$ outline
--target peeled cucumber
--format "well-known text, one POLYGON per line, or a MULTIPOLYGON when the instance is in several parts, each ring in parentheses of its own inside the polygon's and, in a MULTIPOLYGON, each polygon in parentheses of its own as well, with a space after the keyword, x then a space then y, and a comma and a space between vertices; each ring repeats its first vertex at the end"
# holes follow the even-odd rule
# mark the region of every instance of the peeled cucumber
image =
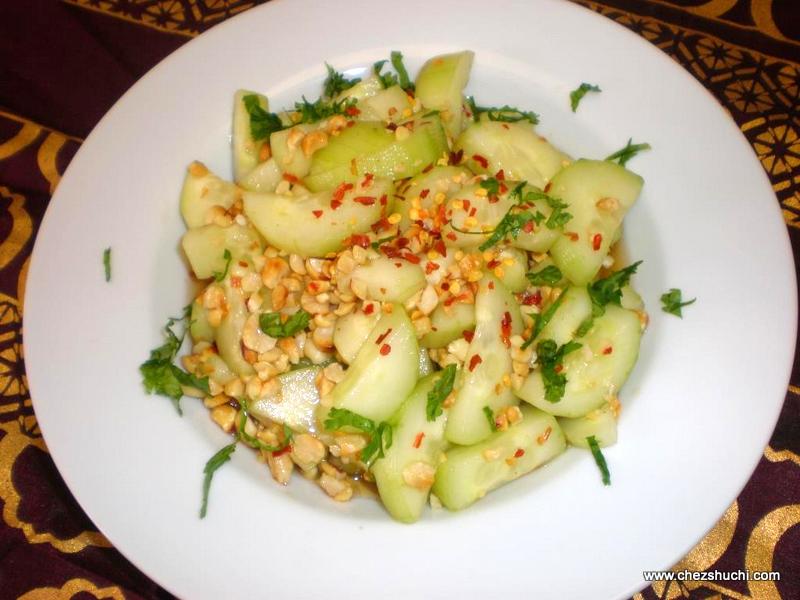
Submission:
POLYGON ((321 368, 316 365, 304 368, 296 369, 285 373, 277 377, 280 387, 277 393, 252 401, 249 405, 249 412, 254 417, 287 425, 291 430, 307 433, 314 430, 315 425, 314 416, 316 408, 319 402, 319 392, 315 382, 321 368))
POLYGON ((447 204, 448 211, 453 211, 450 221, 442 230, 442 237, 447 246, 467 248, 477 247, 489 238, 490 233, 504 217, 514 203, 508 192, 491 199, 479 184, 472 184, 465 187, 450 200, 447 204))
POLYGON ((242 334, 245 322, 249 315, 242 293, 239 288, 233 288, 227 281, 224 287, 228 310, 216 331, 215 341, 220 356, 231 369, 240 376, 251 375, 255 372, 251 364, 244 359, 242 348, 242 334))
POLYGON ((392 259, 380 256, 365 264, 357 266, 352 274, 352 281, 360 282, 366 285, 369 297, 381 301, 398 302, 403 303, 426 286, 425 274, 420 266, 398 258, 392 259))
POLYGON ((208 321, 208 311, 202 304, 198 298, 193 301, 191 305, 190 326, 190 334, 192 339, 195 343, 203 341, 208 342, 213 342, 215 333, 213 328, 208 321))
POLYGON ((200 163, 195 162, 188 168, 183 184, 180 199, 180 210, 187 228, 193 228, 205 225, 208 212, 213 206, 219 206, 227 210, 240 196, 240 191, 235 184, 224 180, 210 172, 200 163))
POLYGON ((360 118, 364 120, 381 121, 392 122, 396 123, 405 119, 409 116, 412 105, 406 92, 400 86, 396 85, 380 91, 374 95, 361 101, 358 106, 361 111, 360 118))
POLYGON ((523 419, 505 431, 494 433, 480 443, 472 446, 451 448, 446 454, 446 460, 438 467, 432 491, 449 510, 463 509, 493 490, 533 470, 563 452, 566 447, 566 440, 555 418, 529 406, 521 406, 523 419))
POLYGON ((456 138, 461 132, 463 116, 462 109, 462 93, 468 81, 474 57, 474 52, 470 51, 457 52, 433 57, 427 61, 419 71, 415 84, 415 91, 416 97, 426 109, 440 110, 443 124, 451 138, 456 138))
POLYGON ((559 418, 558 421, 569 444, 583 448, 589 448, 587 438, 593 435, 600 447, 606 447, 615 444, 617 440, 617 419, 609 405, 606 404, 582 417, 572 418, 559 418))
POLYGON ((475 304, 457 303, 449 306, 438 305, 431 314, 432 331, 423 336, 420 342, 424 347, 433 348, 441 348, 464 335, 464 331, 472 331, 475 327, 475 304))
POLYGON ((199 279, 206 279, 225 271, 228 260, 225 257, 225 250, 229 251, 233 260, 253 254, 261 253, 262 249, 258 234, 250 227, 235 224, 225 227, 221 227, 217 225, 207 225, 191 229, 184 234, 181 243, 182 247, 195 275, 199 279))
POLYGON ((239 185, 246 190, 256 192, 273 192, 277 186, 282 180, 283 173, 274 158, 272 158, 260 163, 243 178, 239 181, 239 185))
MULTIPOLYGON (((410 179, 408 183, 401 188, 402 197, 397 200, 395 209, 402 217, 400 225, 401 230, 405 230, 411 223, 410 213, 412 208, 418 204, 418 211, 424 210, 429 218, 433 217, 434 212, 438 206, 437 202, 443 204, 445 199, 459 191, 464 184, 472 175, 466 168, 455 166, 437 166, 426 173, 422 173, 410 179)), ((423 218, 419 214, 416 218, 423 218)))
POLYGON ((290 174, 298 178, 304 178, 310 169, 312 158, 305 154, 298 139, 302 140, 303 137, 319 129, 319 124, 301 124, 272 133, 270 137, 270 146, 276 165, 282 172, 290 174))
POLYGON ((337 319, 334 329, 333 342, 338 353, 347 364, 351 364, 380 317, 378 313, 368 315, 363 312, 359 311, 350 313, 337 319))

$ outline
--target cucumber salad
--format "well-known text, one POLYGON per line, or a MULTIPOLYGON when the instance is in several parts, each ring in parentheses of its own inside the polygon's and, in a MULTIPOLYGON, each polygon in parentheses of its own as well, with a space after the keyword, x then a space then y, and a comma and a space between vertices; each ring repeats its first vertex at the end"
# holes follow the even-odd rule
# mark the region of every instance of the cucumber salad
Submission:
POLYGON ((558 456, 570 445, 591 451, 607 485, 610 475, 600 448, 616 443, 620 390, 635 363, 648 316, 629 280, 639 264, 619 264, 612 251, 620 239, 623 219, 639 195, 644 180, 624 166, 643 145, 631 145, 602 160, 572 158, 536 133, 537 114, 511 106, 484 107, 465 93, 474 53, 466 51, 430 58, 412 81, 397 51, 359 78, 349 78, 330 67, 319 100, 301 99, 290 109, 272 113, 265 95, 240 89, 234 96, 232 143, 234 182, 224 180, 197 161, 188 166, 179 206, 187 228, 180 245, 201 288, 181 319, 168 321, 166 342, 141 367, 146 390, 171 397, 179 409, 182 395, 201 397, 212 420, 234 438, 206 463, 202 511, 204 516, 213 473, 242 445, 252 447, 279 484, 288 484, 293 472, 314 482, 330 497, 341 502, 373 489, 394 519, 414 523, 428 504, 457 511, 558 456), (182 341, 180 320, 191 338, 191 352, 175 363, 182 341))

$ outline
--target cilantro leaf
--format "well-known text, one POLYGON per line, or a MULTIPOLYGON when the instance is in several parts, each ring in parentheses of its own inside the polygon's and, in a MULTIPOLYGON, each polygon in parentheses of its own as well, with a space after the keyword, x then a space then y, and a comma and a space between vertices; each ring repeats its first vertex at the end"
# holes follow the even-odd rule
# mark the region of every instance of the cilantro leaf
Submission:
POLYGON ((570 100, 572 112, 576 112, 579 104, 583 97, 589 92, 601 92, 601 89, 596 85, 585 83, 581 83, 579 87, 570 92, 570 100))
POLYGON ((399 236, 397 234, 389 236, 371 242, 370 246, 375 250, 379 250, 380 246, 397 238, 399 236))
POLYGON ((564 210, 568 205, 559 199, 548 195, 545 199, 552 211, 545 224, 545 226, 551 230, 561 228, 572 219, 572 215, 564 210))
POLYGON ((539 115, 532 111, 524 111, 512 106, 506 105, 499 107, 490 107, 478 106, 472 96, 466 98, 467 105, 475 121, 478 121, 481 114, 486 114, 490 121, 513 123, 524 121, 534 124, 539 123, 539 115))
POLYGON ((254 94, 250 94, 243 97, 243 102, 250 118, 250 133, 253 140, 257 141, 268 138, 274 132, 285 129, 278 115, 268 112, 262 107, 258 96, 254 94))
POLYGON ((210 395, 210 390, 208 377, 200 378, 193 374, 185 371, 173 364, 171 364, 172 376, 178 381, 180 385, 196 388, 208 395, 210 395))
POLYGON ((497 244, 510 235, 516 240, 523 227, 530 222, 534 221, 536 217, 533 213, 527 211, 523 212, 512 213, 513 206, 500 221, 487 239, 479 247, 479 251, 484 251, 497 244))
POLYGON ((500 182, 495 178, 490 177, 486 179, 481 181, 479 185, 482 189, 486 190, 489 196, 494 196, 499 194, 500 188, 500 182))
POLYGON ((632 144, 632 138, 629 139, 625 147, 613 153, 604 159, 607 161, 615 162, 624 167, 628 161, 641 151, 649 150, 652 148, 648 143, 632 144))
POLYGON ((104 267, 105 281, 108 282, 111 280, 111 254, 112 250, 110 246, 104 250, 103 255, 103 263, 104 267))
POLYGON ((455 364, 451 364, 443 369, 441 376, 436 382, 432 389, 428 392, 427 397, 426 413, 428 421, 435 421, 443 412, 442 404, 452 391, 455 379, 457 368, 455 364))
POLYGON ((320 98, 313 102, 308 101, 303 95, 301 102, 295 102, 294 108, 299 114, 299 118, 295 120, 295 124, 306 123, 313 123, 335 115, 346 114, 349 109, 355 109, 356 98, 347 98, 340 101, 326 101, 320 98))
POLYGON ((587 287, 592 304, 592 314, 580 324, 576 332, 576 337, 583 337, 592 328, 595 318, 602 316, 605 312, 605 306, 611 304, 620 305, 622 295, 621 288, 628 284, 630 278, 636 271, 642 260, 611 274, 607 277, 596 281, 587 287))
POLYGON ((607 486, 610 485, 610 473, 604 456, 601 451, 595 436, 588 436, 586 439, 596 464, 600 470, 603 484, 607 486))
POLYGON ((281 314, 277 312, 273 312, 261 314, 259 320, 260 329, 269 336, 279 339, 293 336, 307 327, 310 321, 311 315, 306 311, 301 309, 289 317, 286 322, 282 322, 281 314))
POLYGON ((532 285, 549 285, 551 286, 556 284, 562 280, 563 276, 562 272, 555 265, 549 265, 539 271, 527 273, 526 276, 532 285))
POLYGON ((231 263, 232 257, 230 251, 226 248, 223 253, 223 258, 226 262, 225 267, 223 272, 214 272, 213 275, 215 281, 220 282, 224 280, 227 275, 231 263))
POLYGON ((662 310, 665 312, 682 318, 682 307, 692 304, 696 301, 696 298, 684 302, 682 299, 682 293, 680 289, 675 288, 671 288, 668 292, 664 293, 660 298, 662 305, 662 310))
POLYGON ((202 502, 200 512, 200 519, 206 516, 209 492, 212 480, 215 473, 218 469, 231 459, 231 456, 236 449, 237 441, 234 442, 222 448, 209 459, 206 464, 203 471, 205 475, 203 485, 203 491, 202 502))
POLYGON ((391 63, 398 75, 400 87, 406 90, 414 90, 414 85, 411 81, 403 61, 403 54, 398 51, 392 51, 390 55, 391 63))
POLYGON ((563 358, 568 354, 580 348, 583 345, 573 340, 559 347, 553 339, 541 340, 537 346, 537 361, 540 366, 542 378, 545 389, 545 399, 549 402, 554 403, 560 401, 564 394, 567 381, 566 376, 563 372, 563 358))
POLYGON ((341 429, 345 427, 350 427, 368 433, 373 433, 376 428, 374 421, 351 411, 347 409, 337 408, 333 407, 324 422, 324 426, 326 430, 333 431, 341 429))
POLYGON ((369 465, 374 461, 385 456, 385 451, 389 449, 392 445, 393 439, 393 431, 392 426, 385 422, 381 422, 377 427, 374 433, 372 433, 369 442, 361 451, 361 460, 364 464, 369 465))
POLYGON ((397 76, 394 73, 388 72, 384 74, 381 73, 383 67, 387 61, 386 59, 375 62, 373 65, 373 71, 380 81, 383 88, 386 89, 398 84, 397 76))
POLYGON ((530 337, 525 341, 521 347, 523 350, 528 348, 549 322, 560 306, 566 294, 568 288, 565 288, 555 301, 542 313, 537 315, 533 315, 535 318, 534 326, 530 337))
POLYGON ((488 405, 483 407, 483 412, 486 417, 487 421, 488 421, 492 431, 497 431, 497 425, 495 420, 494 413, 488 405))
POLYGON ((326 62, 325 65, 327 72, 327 76, 323 84, 323 95, 327 98, 333 98, 345 90, 350 88, 361 81, 360 78, 348 79, 341 73, 337 71, 326 62))

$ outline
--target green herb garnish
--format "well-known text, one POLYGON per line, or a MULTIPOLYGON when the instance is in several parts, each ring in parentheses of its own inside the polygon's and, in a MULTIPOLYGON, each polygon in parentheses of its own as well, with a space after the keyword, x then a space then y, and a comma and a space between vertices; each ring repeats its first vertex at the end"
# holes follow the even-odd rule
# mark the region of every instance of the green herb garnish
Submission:
POLYGON ((570 100, 572 112, 576 112, 579 104, 583 97, 589 92, 601 92, 601 89, 596 85, 585 83, 581 83, 579 87, 570 92, 570 100))
POLYGON ((105 281, 108 282, 111 280, 111 247, 107 247, 103 252, 103 261, 105 277, 105 281))
POLYGON ((660 298, 662 305, 662 310, 665 312, 682 318, 682 307, 692 304, 696 301, 696 298, 688 301, 682 301, 682 293, 680 289, 675 288, 671 288, 668 292, 664 293, 660 298))
POLYGON ((384 454, 392 445, 392 428, 388 423, 382 422, 378 424, 371 420, 347 409, 332 408, 324 422, 324 427, 328 430, 334 431, 347 427, 353 428, 369 434, 370 438, 367 444, 361 452, 361 461, 368 465, 377 458, 382 458, 384 454))
POLYGON ((610 485, 610 473, 604 456, 601 451, 595 436, 588 436, 586 439, 595 461, 601 473, 603 484, 607 486, 610 485))
POLYGON ((375 241, 371 242, 370 246, 375 250, 379 250, 380 246, 397 238, 399 235, 386 236, 388 237, 381 238, 375 241))
POLYGON ((293 431, 284 424, 283 428, 284 438, 283 442, 277 446, 271 446, 264 443, 256 437, 252 436, 245 431, 246 422, 249 415, 249 408, 245 398, 238 398, 237 401, 240 406, 239 419, 237 425, 237 438, 240 439, 252 448, 269 452, 280 452, 289 446, 293 437, 293 431))
POLYGON ((302 309, 292 315, 284 322, 282 322, 281 314, 276 312, 265 313, 259 316, 259 324, 260 328, 263 332, 271 337, 279 339, 293 336, 307 327, 310 321, 311 315, 302 309))
POLYGON ((499 107, 488 107, 478 106, 475 102, 474 97, 470 96, 465 99, 475 121, 478 121, 481 114, 486 114, 488 119, 492 121, 511 123, 526 121, 532 124, 537 124, 539 121, 538 115, 532 111, 523 111, 517 108, 506 105, 499 107))
POLYGON ((206 393, 210 393, 207 377, 199 378, 179 368, 173 362, 183 342, 191 309, 189 305, 184 311, 183 317, 169 319, 164 329, 166 340, 163 345, 151 351, 149 359, 140 365, 140 371, 146 392, 162 395, 171 399, 178 413, 182 415, 180 400, 183 395, 182 385, 194 387, 206 393), (183 322, 184 330, 179 337, 173 330, 174 324, 183 322))
POLYGON ((258 96, 254 94, 243 96, 243 102, 250 118, 250 133, 253 140, 257 141, 268 138, 274 132, 279 131, 284 128, 280 118, 275 113, 271 113, 267 111, 262 107, 258 96))
POLYGON ((479 247, 479 251, 484 251, 500 242, 510 235, 516 240, 523 227, 530 222, 535 221, 536 216, 532 213, 527 211, 523 212, 512 213, 513 207, 506 214, 497 225, 487 240, 482 243, 479 247))
POLYGON ((613 153, 604 159, 607 161, 615 162, 624 167, 628 161, 641 151, 649 150, 652 148, 648 143, 632 144, 632 138, 629 139, 625 147, 613 153))
POLYGON ((360 78, 348 79, 341 73, 337 71, 327 63, 324 63, 328 74, 323 85, 323 95, 327 98, 332 98, 344 91, 352 87, 361 81, 360 78))
POLYGON ((491 177, 481 181, 479 185, 482 189, 486 190, 489 196, 495 196, 499 194, 500 188, 500 182, 495 178, 491 177))
POLYGON ((386 59, 375 62, 373 65, 373 71, 380 81, 383 88, 386 89, 398 84, 397 76, 394 73, 388 72, 384 74, 381 73, 383 67, 387 61, 386 59))
POLYGON ((205 475, 203 485, 203 491, 202 502, 200 512, 200 518, 204 518, 206 515, 209 493, 212 480, 215 473, 220 467, 230 460, 232 455, 236 448, 237 442, 234 442, 222 448, 209 459, 206 464, 203 471, 205 475))
POLYGON ((587 288, 592 304, 592 314, 580 324, 576 332, 576 337, 583 337, 592 327, 596 318, 602 316, 605 312, 605 306, 609 304, 621 305, 622 288, 627 285, 631 277, 643 261, 638 261, 613 273, 606 278, 600 279, 591 284, 587 288))
POLYGON ((443 412, 442 404, 452 391, 455 379, 457 368, 455 364, 451 364, 443 369, 441 376, 427 395, 426 413, 428 421, 435 421, 443 412))
POLYGON ((542 378, 545 389, 545 399, 549 402, 554 403, 560 401, 564 394, 567 381, 566 376, 563 372, 563 358, 568 354, 580 348, 583 345, 573 340, 559 347, 553 339, 546 339, 537 344, 537 361, 540 365, 542 378))
POLYGON ((229 250, 225 249, 223 253, 223 258, 226 262, 225 266, 224 271, 220 272, 214 272, 213 275, 215 281, 220 282, 224 280, 227 275, 231 262, 232 256, 229 250))
POLYGON ((391 62, 398 75, 400 87, 406 90, 414 90, 414 85, 411 81, 403 61, 403 54, 398 51, 392 51, 390 55, 391 62))
POLYGON ((549 285, 551 286, 556 284, 562 280, 563 276, 562 272, 555 265, 549 265, 539 271, 527 273, 526 276, 532 285, 549 285))
POLYGON ((523 350, 527 349, 550 321, 562 303, 568 288, 565 288, 555 301, 541 314, 536 314, 530 315, 536 318, 535 319, 533 329, 530 337, 525 341, 521 347, 523 350))
POLYGON ((482 408, 483 412, 486 417, 487 421, 488 421, 492 431, 497 431, 497 425, 495 419, 493 410, 487 405, 482 408))
POLYGON ((308 101, 303 95, 301 102, 295 102, 295 110, 300 116, 295 120, 295 124, 306 123, 313 123, 335 115, 342 115, 347 113, 349 109, 355 109, 356 98, 347 98, 340 101, 326 101, 322 97, 313 102, 308 101))
POLYGON ((568 205, 559 199, 547 195, 546 201, 552 209, 552 211, 545 224, 546 228, 553 229, 563 228, 564 225, 572 219, 572 215, 564 210, 568 205))
POLYGON ((374 460, 385 457, 385 451, 389 449, 392 445, 393 429, 387 422, 381 422, 372 434, 368 443, 361 451, 361 460, 365 465, 370 465, 374 460))

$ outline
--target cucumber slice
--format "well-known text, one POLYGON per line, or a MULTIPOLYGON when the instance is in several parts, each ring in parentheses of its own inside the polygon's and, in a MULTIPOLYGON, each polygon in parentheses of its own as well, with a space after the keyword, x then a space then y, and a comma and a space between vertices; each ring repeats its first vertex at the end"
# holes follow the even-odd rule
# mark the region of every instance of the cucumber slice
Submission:
POLYGON ((269 105, 266 96, 248 90, 238 90, 234 96, 234 104, 232 130, 233 172, 235 181, 242 181, 258 164, 258 158, 260 147, 263 141, 255 141, 252 137, 250 130, 250 117, 243 100, 245 96, 253 95, 257 97, 262 108, 268 111, 269 105))
POLYGON ((488 406, 494 413, 498 408, 517 403, 511 390, 502 383, 503 377, 512 373, 512 361, 509 351, 502 338, 502 323, 507 313, 511 318, 511 335, 521 332, 523 327, 518 304, 513 296, 494 276, 486 274, 480 281, 475 303, 476 329, 467 353, 465 364, 456 382, 457 393, 448 418, 446 437, 452 443, 466 445, 477 443, 491 434, 492 430, 484 412, 484 407, 488 406))
MULTIPOLYGON (((548 251, 561 235, 561 230, 548 228, 545 220, 538 224, 533 223, 533 231, 529 232, 521 231, 516 238, 510 238, 510 242, 512 246, 537 253, 544 253, 548 251)), ((547 202, 543 199, 538 199, 528 203, 532 205, 528 210, 533 214, 540 213, 549 218, 553 210, 547 202)), ((541 191, 530 186, 526 186, 525 193, 532 190, 541 191)))
POLYGON ((588 449, 589 445, 587 441, 587 437, 594 436, 600 447, 606 447, 615 444, 617 440, 617 420, 609 405, 605 404, 598 409, 590 412, 586 416, 575 418, 559 418, 558 421, 569 444, 574 446, 588 449))
POLYGON ((298 178, 303 178, 309 171, 312 160, 311 156, 307 156, 301 147, 299 141, 306 135, 320 129, 320 124, 301 124, 272 133, 270 137, 270 147, 277 166, 285 173, 289 173, 298 178))
POLYGON ((545 400, 545 390, 540 370, 532 371, 516 394, 522 399, 550 414, 571 418, 580 417, 598 408, 611 397, 616 395, 626 380, 637 359, 641 336, 639 317, 633 312, 614 305, 608 305, 604 315, 595 319, 593 327, 581 341, 583 347, 567 355, 562 363, 567 382, 564 396, 558 402, 552 403, 545 400))
POLYGON ((343 195, 340 206, 334 210, 331 205, 334 192, 323 192, 296 197, 269 193, 260 194, 249 192, 243 194, 245 214, 269 243, 285 251, 307 257, 321 257, 341 249, 345 240, 354 234, 369 230, 370 225, 378 220, 386 207, 381 201, 381 197, 391 198, 393 187, 389 180, 374 179, 366 189, 361 182, 343 195), (373 204, 356 202, 354 198, 370 198, 373 204))
POLYGON ((387 420, 398 408, 415 386, 419 369, 419 349, 413 327, 402 305, 394 304, 391 313, 384 313, 359 351, 352 365, 347 369, 344 379, 336 385, 332 392, 333 406, 346 409, 378 422, 387 420))
POLYGON ((418 378, 421 379, 433 373, 434 371, 433 364, 431 360, 428 352, 426 348, 420 348, 419 355, 419 361, 418 378))
POLYGON ((316 383, 316 378, 321 369, 317 365, 290 371, 277 377, 280 387, 279 391, 273 395, 249 403, 249 413, 256 418, 284 424, 293 430, 304 433, 313 432, 315 427, 314 414, 320 398, 316 383))
POLYGON ((271 158, 258 165, 243 178, 239 183, 241 187, 248 191, 261 192, 273 192, 282 179, 282 172, 274 158, 271 158))
POLYGON ((362 121, 342 131, 338 136, 331 138, 328 144, 313 155, 309 174, 305 179, 306 186, 313 191, 331 189, 343 182, 355 182, 368 172, 377 177, 386 177, 395 179, 414 176, 430 165, 435 163, 447 150, 447 141, 440 120, 436 115, 424 118, 420 117, 406 125, 404 129, 411 132, 406 138, 389 130, 380 122, 362 121))
POLYGON ((381 316, 377 313, 367 315, 361 311, 351 313, 337 319, 334 329, 333 343, 345 363, 350 364, 354 361, 360 349, 381 316))
POLYGON ((531 471, 550 460, 565 450, 566 442, 559 425, 553 417, 528 406, 522 406, 523 420, 501 432, 496 432, 482 442, 473 446, 453 448, 446 453, 446 460, 437 469, 433 492, 449 510, 459 510, 469 506, 489 492, 531 471), (525 452, 519 457, 520 451, 525 452))
POLYGON ((570 237, 561 235, 550 250, 554 261, 568 279, 578 285, 585 285, 596 276, 617 235, 624 216, 639 196, 643 183, 641 177, 612 162, 581 159, 566 168, 553 178, 550 194, 561 199, 568 204, 567 212, 573 217, 564 227, 565 232, 578 235, 570 237))
POLYGON ((361 101, 358 106, 361 111, 359 118, 363 120, 372 121, 383 121, 396 123, 407 118, 410 114, 412 106, 408 96, 404 90, 397 85, 378 92, 374 95, 361 101))
POLYGON ((193 301, 191 306, 190 329, 189 329, 192 340, 196 343, 201 341, 210 342, 214 342, 215 333, 214 329, 208 321, 208 310, 203 306, 198 298, 193 301))
POLYGON ((426 286, 426 281, 424 272, 420 266, 401 259, 392 259, 380 256, 363 265, 359 265, 352 273, 352 280, 366 284, 369 298, 381 301, 398 302, 403 303, 426 286))
POLYGON ((235 224, 227 227, 221 227, 217 225, 207 225, 191 229, 184 234, 181 244, 185 254, 195 275, 199 279, 206 279, 225 271, 227 262, 224 255, 226 249, 230 252, 233 260, 263 251, 258 235, 252 228, 235 224))
POLYGON ((426 477, 430 472, 430 484, 445 447, 444 434, 446 412, 430 423, 426 415, 427 396, 441 375, 437 373, 423 379, 417 385, 390 422, 393 426, 392 445, 385 453, 385 457, 376 461, 372 467, 381 500, 392 517, 404 523, 413 523, 420 517, 430 492, 430 486, 426 484, 426 477), (406 478, 416 485, 408 485, 406 478))
POLYGON ((216 344, 220 356, 235 373, 242 377, 254 374, 254 369, 244 358, 242 350, 242 333, 245 322, 249 316, 243 296, 239 289, 231 287, 228 280, 224 285, 228 311, 216 331, 216 344))
POLYGON ((591 317, 592 311, 592 303, 586 288, 573 286, 564 292, 564 297, 556 311, 537 337, 537 341, 548 339, 552 339, 560 346, 575 338, 576 331, 585 320, 591 317))
POLYGON ((354 99, 358 101, 362 101, 375 95, 384 89, 380 79, 372 72, 368 77, 362 78, 362 80, 353 86, 343 91, 337 96, 336 101, 339 102, 348 99, 354 99))
POLYGON ((640 295, 630 285, 626 285, 621 290, 622 295, 620 303, 623 308, 635 311, 644 309, 644 303, 640 295))
POLYGON ((446 346, 451 342, 463 336, 465 331, 472 331, 475 327, 475 306, 471 304, 459 303, 446 307, 442 304, 438 305, 431 314, 432 331, 426 334, 421 340, 421 345, 428 348, 441 348, 446 346))
POLYGON ((523 122, 507 123, 485 120, 481 120, 472 124, 460 135, 455 144, 456 150, 462 150, 467 165, 473 172, 494 174, 502 169, 507 179, 525 181, 539 188, 543 189, 554 175, 570 162, 570 158, 537 134, 531 125, 523 122), (477 161, 474 156, 480 157, 477 161))
POLYGON ((528 281, 526 275, 528 271, 528 261, 526 253, 514 248, 508 247, 501 250, 496 259, 500 264, 498 268, 501 269, 502 275, 499 279, 508 290, 514 293, 518 293, 524 291, 528 286, 528 281))
POLYGON ((409 215, 411 208, 419 202, 419 209, 427 211, 431 213, 436 205, 437 197, 441 199, 440 194, 449 197, 458 192, 466 180, 473 176, 466 168, 455 166, 436 166, 428 172, 417 175, 409 180, 402 190, 402 197, 397 199, 394 209, 403 217, 399 226, 401 231, 407 229, 412 220, 409 215))
POLYGON ((442 228, 442 238, 447 246, 466 248, 477 247, 489 238, 490 233, 481 233, 495 228, 515 202, 508 193, 498 196, 496 202, 491 202, 484 189, 478 184, 472 184, 465 187, 447 203, 448 216, 452 210, 452 216, 449 223, 442 228))
POLYGON ((474 57, 474 52, 470 51, 457 52, 433 57, 426 62, 419 72, 415 84, 415 95, 426 109, 439 110, 446 130, 449 136, 454 139, 461 133, 463 116, 462 107, 462 93, 468 81, 474 57))
POLYGON ((214 206, 220 206, 227 210, 240 196, 240 191, 235 184, 221 179, 212 173, 201 163, 193 162, 188 168, 182 187, 180 199, 180 210, 187 228, 193 228, 200 227, 206 224, 206 216, 210 208, 214 206))

